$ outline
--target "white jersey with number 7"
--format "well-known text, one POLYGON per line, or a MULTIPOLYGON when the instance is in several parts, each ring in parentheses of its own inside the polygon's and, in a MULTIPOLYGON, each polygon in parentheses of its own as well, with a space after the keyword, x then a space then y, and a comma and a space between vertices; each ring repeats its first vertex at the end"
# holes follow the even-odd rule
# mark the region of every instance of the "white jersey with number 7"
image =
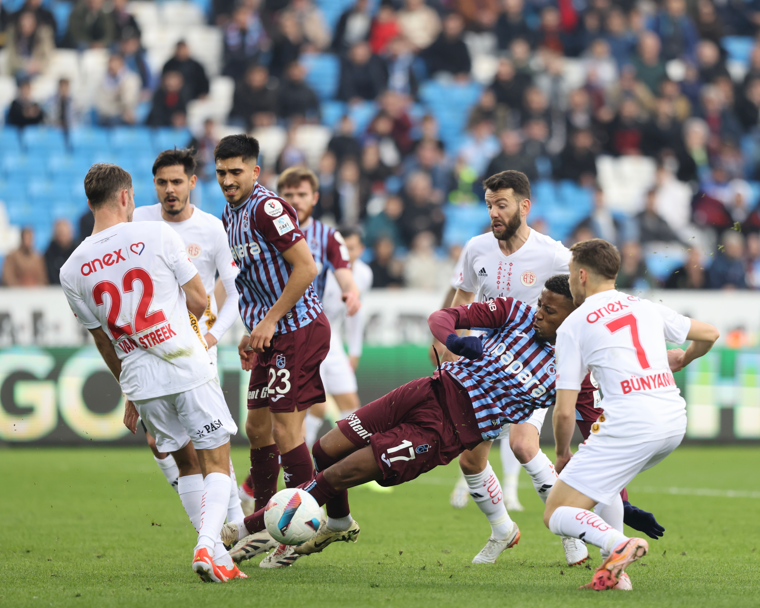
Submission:
POLYGON ((214 379, 216 373, 196 325, 191 324, 184 291, 180 288, 199 272, 188 258, 185 245, 177 233, 162 222, 142 222, 138 223, 121 223, 85 239, 61 268, 60 278, 66 297, 77 319, 88 329, 102 327, 109 337, 122 364, 120 384, 123 391, 130 400, 143 400, 187 391, 214 379))
POLYGON ((691 320, 666 307, 614 290, 609 290, 591 296, 564 321, 558 330, 556 344, 556 389, 579 390, 586 373, 590 370, 599 384, 603 398, 599 406, 604 410, 603 418, 593 432, 613 437, 653 440, 685 432, 686 424, 685 404, 668 365, 666 341, 682 345, 690 329, 691 320))

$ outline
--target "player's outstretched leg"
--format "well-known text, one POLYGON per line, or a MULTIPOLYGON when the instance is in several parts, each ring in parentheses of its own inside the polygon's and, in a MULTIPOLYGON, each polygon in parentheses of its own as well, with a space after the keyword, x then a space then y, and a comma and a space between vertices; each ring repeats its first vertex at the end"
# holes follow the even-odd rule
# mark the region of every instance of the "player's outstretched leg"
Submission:
POLYGON ((465 507, 470 497, 467 481, 460 467, 460 473, 457 481, 453 489, 449 500, 451 506, 457 509, 461 509, 465 507))
POLYGON ((504 500, 507 510, 521 512, 524 508, 519 501, 517 489, 518 485, 519 474, 522 466, 510 448, 508 439, 502 439, 500 442, 500 453, 504 483, 503 486, 504 500))

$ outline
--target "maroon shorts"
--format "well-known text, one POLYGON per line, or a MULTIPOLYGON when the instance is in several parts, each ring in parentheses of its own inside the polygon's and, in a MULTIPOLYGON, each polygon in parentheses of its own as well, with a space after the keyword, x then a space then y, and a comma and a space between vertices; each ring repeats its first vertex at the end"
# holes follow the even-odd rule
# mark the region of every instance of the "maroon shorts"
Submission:
POLYGON ((441 402, 444 389, 439 379, 423 378, 411 382, 361 408, 338 423, 338 428, 357 447, 371 446, 376 461, 383 473, 383 479, 380 484, 386 486, 397 485, 414 479, 440 465, 446 465, 464 451, 465 447, 460 441, 446 408, 441 402))
POLYGON ((274 412, 287 412, 302 411, 317 403, 325 402, 326 397, 319 371, 320 365, 328 353, 330 342, 330 326, 324 314, 320 313, 318 317, 306 326, 285 334, 275 335, 270 346, 264 353, 256 354, 250 379, 248 395, 248 410, 267 407, 274 412))

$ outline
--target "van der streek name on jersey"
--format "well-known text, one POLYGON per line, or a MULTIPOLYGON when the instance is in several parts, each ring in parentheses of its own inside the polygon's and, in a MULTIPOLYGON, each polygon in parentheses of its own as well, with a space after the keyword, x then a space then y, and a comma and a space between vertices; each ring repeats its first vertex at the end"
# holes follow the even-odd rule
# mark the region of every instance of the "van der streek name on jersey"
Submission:
MULTIPOLYGON (((146 350, 159 344, 169 340, 177 335, 171 327, 169 322, 148 333, 137 339, 137 341, 142 348, 146 350)), ((125 354, 131 352, 139 346, 132 338, 127 338, 116 343, 125 354)))

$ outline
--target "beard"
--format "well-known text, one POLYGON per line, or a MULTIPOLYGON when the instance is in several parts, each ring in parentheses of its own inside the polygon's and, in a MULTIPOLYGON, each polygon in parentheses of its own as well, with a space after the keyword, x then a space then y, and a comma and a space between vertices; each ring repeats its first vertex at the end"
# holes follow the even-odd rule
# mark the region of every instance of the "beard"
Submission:
POLYGON ((503 229, 498 234, 492 227, 492 232, 497 240, 508 241, 514 236, 521 225, 521 220, 519 208, 509 219, 503 229))
POLYGON ((183 212, 187 205, 187 199, 182 203, 178 197, 177 200, 181 202, 181 205, 174 207, 176 208, 168 209, 164 207, 164 211, 168 214, 174 216, 178 215, 183 212))

